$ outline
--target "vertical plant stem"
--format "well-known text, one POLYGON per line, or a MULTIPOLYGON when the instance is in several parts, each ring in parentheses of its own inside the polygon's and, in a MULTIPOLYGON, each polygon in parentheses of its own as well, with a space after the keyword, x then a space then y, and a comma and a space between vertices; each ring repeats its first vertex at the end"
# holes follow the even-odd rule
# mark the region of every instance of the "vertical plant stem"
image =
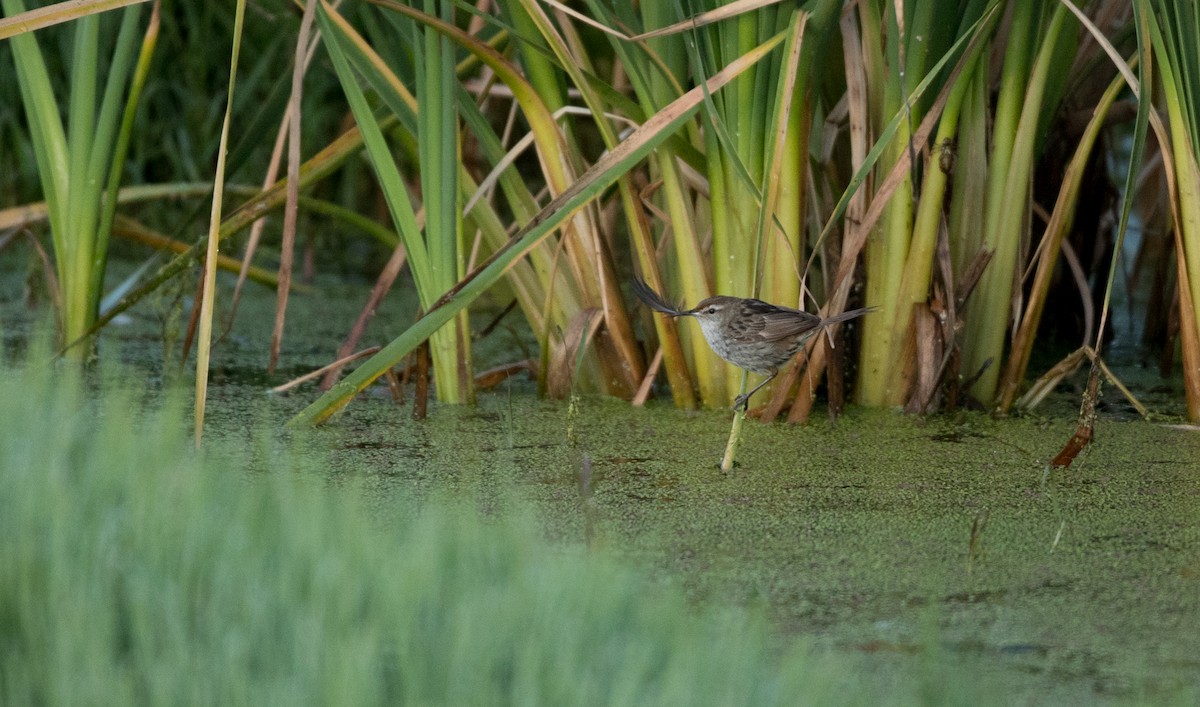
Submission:
MULTIPOLYGON (((1097 138, 1104 125, 1106 117, 1118 93, 1124 86, 1124 78, 1117 76, 1096 106, 1092 118, 1079 141, 1074 155, 1065 172, 1056 205, 1044 233, 1036 270, 1029 292, 1028 301, 1016 328, 1004 374, 1000 380, 997 393, 997 410, 1002 413, 1007 412, 1016 398, 1025 375, 1032 352, 1034 336, 1046 304, 1053 273, 1058 263, 1063 241, 1072 225, 1085 170, 1097 138)), ((1095 346, 1098 354, 1103 338, 1101 326, 1095 346)), ((1108 293, 1116 279, 1113 272, 1108 279, 1108 293)), ((1130 170, 1136 173, 1140 164, 1131 161, 1130 170)), ((1121 249, 1115 248, 1113 256, 1114 267, 1121 249)))
POLYGON ((279 282, 268 364, 268 375, 273 375, 281 347, 292 273, 299 204, 299 172, 301 161, 301 133, 303 80, 307 66, 305 58, 314 21, 318 0, 306 0, 296 45, 291 82, 291 90, 287 110, 288 138, 287 186, 279 269, 279 282))
POLYGON ((70 66, 70 86, 67 119, 68 168, 72 184, 66 195, 67 249, 58 256, 66 261, 60 268, 60 285, 63 289, 62 298, 65 309, 63 317, 66 330, 72 333, 86 329, 89 284, 94 244, 93 235, 97 216, 93 199, 98 196, 98 190, 81 188, 88 175, 88 165, 95 128, 96 84, 100 18, 94 14, 76 21, 73 25, 74 36, 70 66))
MULTIPOLYGON (((802 95, 798 77, 808 17, 806 12, 796 11, 791 14, 789 35, 778 70, 773 96, 773 110, 765 122, 768 128, 764 133, 762 174, 763 196, 757 216, 756 235, 753 250, 753 275, 755 284, 750 293, 760 294, 767 300, 802 307, 799 275, 802 187, 806 170, 803 161, 797 159, 806 144, 807 131, 799 129, 794 120, 798 95, 802 95)), ((769 396, 775 385, 755 395, 761 399, 769 396)), ((739 395, 744 393, 745 377, 739 388, 739 395)))
MULTIPOLYGON (((737 406, 731 426, 730 433, 720 466, 721 470, 726 472, 732 470, 734 465, 737 450, 740 445, 742 429, 745 416, 744 406, 737 406)), ((745 373, 743 373, 743 381, 742 388, 744 388, 745 373)))
POLYGON ((1046 93, 1058 47, 1078 25, 1066 23, 1068 11, 1061 5, 1056 5, 1039 43, 1034 35, 1039 23, 1039 12, 1034 3, 1016 5, 1014 11, 996 118, 985 222, 985 244, 994 253, 969 309, 965 376, 982 371, 973 391, 974 396, 989 406, 993 405, 1001 367, 1005 341, 1012 317, 1011 307, 1020 245, 1029 217, 1028 201, 1037 131, 1045 106, 1046 93), (1028 74, 1024 69, 1036 49, 1036 61, 1028 74))
MULTIPOLYGON (((960 117, 978 73, 987 69, 983 61, 985 41, 973 42, 957 71, 950 75, 951 85, 938 120, 937 132, 924 169, 919 199, 906 259, 900 279, 891 342, 898 349, 915 334, 913 326, 915 308, 927 303, 938 235, 942 226, 947 187, 956 169, 955 151, 960 117)), ((916 370, 905 363, 892 366, 886 399, 889 406, 903 406, 910 386, 909 376, 916 370)), ((973 24, 983 11, 983 2, 974 4, 961 21, 964 28, 973 24)), ((993 20, 980 25, 977 30, 981 37, 990 32, 999 14, 992 13, 993 20)), ((964 163, 962 168, 969 171, 982 171, 978 165, 964 163)))
POLYGON ((215 300, 215 281, 225 175, 225 167, 233 101, 245 10, 245 0, 237 0, 236 4, 227 96, 214 180, 214 191, 203 276, 204 280, 201 300, 196 372, 194 442, 198 448, 202 441, 212 333, 212 325, 215 300))
MULTIPOLYGON (((106 189, 99 219, 93 256, 91 280, 95 285, 91 290, 91 300, 87 308, 94 318, 98 313, 102 286, 106 270, 108 245, 119 199, 119 187, 126 155, 131 141, 140 96, 148 75, 158 38, 160 25, 160 0, 155 0, 152 7, 150 20, 143 37, 141 48, 134 70, 117 138, 109 164, 106 189)), ((117 74, 114 66, 110 79, 117 74)))
MULTIPOLYGON (((426 216, 425 233, 430 268, 422 297, 422 307, 428 307, 436 297, 450 288, 464 272, 460 265, 461 216, 458 201, 458 115, 456 110, 454 53, 451 41, 430 27, 419 26, 419 41, 423 49, 417 63, 418 128, 421 171, 422 198, 426 216)), ((468 324, 465 310, 431 338, 430 347, 438 400, 445 402, 465 403, 473 400, 468 324)), ((425 13, 453 24, 453 4, 441 0, 424 0, 425 13)))
MULTIPOLYGON (((66 128, 39 43, 30 31, 15 35, 11 39, 21 100, 26 114, 34 154, 48 210, 56 263, 62 342, 88 342, 65 350, 70 359, 84 360, 94 352, 89 335, 95 320, 104 269, 96 264, 103 261, 111 222, 101 223, 101 197, 106 175, 111 174, 118 125, 121 121, 121 99, 137 47, 139 8, 127 8, 123 12, 102 94, 98 92, 98 67, 102 64, 100 28, 101 18, 93 14, 76 19, 69 29, 73 34, 63 64, 68 70, 66 128)), ((11 17, 25 12, 21 0, 1 0, 4 13, 11 17)))

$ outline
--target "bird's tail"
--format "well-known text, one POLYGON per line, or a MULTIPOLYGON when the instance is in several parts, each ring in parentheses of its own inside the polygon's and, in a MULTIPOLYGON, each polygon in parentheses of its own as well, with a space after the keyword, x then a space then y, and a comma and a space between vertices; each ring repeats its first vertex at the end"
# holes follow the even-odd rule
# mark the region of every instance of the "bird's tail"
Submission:
POLYGON ((820 326, 826 326, 832 324, 850 320, 877 310, 879 307, 872 306, 848 311, 823 319, 820 326))
POLYGON ((680 316, 685 313, 682 309, 675 307, 668 303, 656 292, 652 289, 640 278, 634 277, 632 280, 632 288, 634 293, 639 299, 653 310, 673 316, 680 316))

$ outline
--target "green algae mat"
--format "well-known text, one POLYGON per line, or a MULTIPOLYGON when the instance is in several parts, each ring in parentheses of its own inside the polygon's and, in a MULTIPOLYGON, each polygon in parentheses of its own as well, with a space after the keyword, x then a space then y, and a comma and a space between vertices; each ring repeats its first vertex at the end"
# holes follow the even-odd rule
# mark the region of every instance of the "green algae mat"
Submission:
POLYGON ((932 646, 954 657, 960 666, 1023 704, 1112 700, 1155 701, 1200 688, 1200 437, 1191 429, 1140 422, 1101 421, 1094 446, 1069 469, 1047 473, 1045 466, 1073 431, 1073 422, 1029 418, 994 421, 978 413, 929 421, 863 410, 805 427, 747 425, 738 468, 725 474, 718 469, 729 417, 719 413, 688 414, 662 406, 644 410, 601 399, 577 400, 573 406, 499 394, 482 397, 478 408, 439 407, 422 423, 381 399, 362 400, 315 437, 336 450, 334 476, 363 479, 378 513, 387 518, 391 499, 448 494, 473 498, 483 513, 498 513, 514 498, 534 505, 549 538, 613 551, 664 583, 677 584, 699 605, 763 605, 783 640, 799 637, 887 665, 918 668, 932 646))

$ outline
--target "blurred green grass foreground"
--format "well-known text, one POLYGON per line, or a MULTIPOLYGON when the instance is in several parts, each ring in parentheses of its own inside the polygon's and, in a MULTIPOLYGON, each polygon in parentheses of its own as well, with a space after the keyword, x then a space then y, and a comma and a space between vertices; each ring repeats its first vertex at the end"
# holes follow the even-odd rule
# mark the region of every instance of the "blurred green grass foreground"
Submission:
POLYGON ((552 545, 520 518, 487 521, 449 502, 428 504, 408 519, 386 525, 363 509, 359 493, 329 484, 316 455, 214 442, 198 454, 188 444, 183 406, 145 406, 118 382, 93 383, 66 366, 0 366, 0 690, 4 705, 169 704, 456 704, 791 704, 845 700, 854 675, 798 649, 780 655, 761 616, 751 612, 689 607, 677 591, 652 586, 606 557, 552 545), (252 459, 270 459, 271 469, 253 468, 252 459))

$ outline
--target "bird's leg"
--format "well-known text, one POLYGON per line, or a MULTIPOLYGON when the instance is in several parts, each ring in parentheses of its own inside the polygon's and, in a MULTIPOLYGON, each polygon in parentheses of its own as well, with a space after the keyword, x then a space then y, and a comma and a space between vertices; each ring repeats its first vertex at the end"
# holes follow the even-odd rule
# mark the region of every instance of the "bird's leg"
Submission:
POLYGON ((755 393, 773 380, 778 374, 778 368, 771 372, 769 376, 745 394, 739 395, 735 400, 732 408, 735 412, 740 406, 745 412, 748 408, 748 401, 755 393))

